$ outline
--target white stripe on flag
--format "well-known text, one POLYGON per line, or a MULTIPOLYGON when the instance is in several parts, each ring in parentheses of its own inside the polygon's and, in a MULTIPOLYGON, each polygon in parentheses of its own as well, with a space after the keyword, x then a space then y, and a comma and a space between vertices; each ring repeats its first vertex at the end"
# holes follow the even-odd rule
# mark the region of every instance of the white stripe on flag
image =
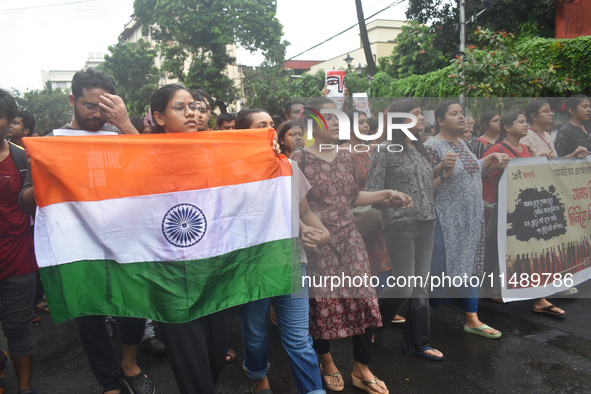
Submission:
MULTIPOLYGON (((115 260, 121 263, 132 263, 146 261, 181 261, 208 258, 267 242, 291 238, 291 177, 285 176, 251 183, 191 191, 88 202, 69 202, 50 205, 37 210, 35 230, 35 248, 39 266, 43 267, 84 260, 115 260), (190 204, 199 208, 206 218, 207 228, 201 239, 196 244, 186 247, 175 246, 166 239, 163 230, 163 219, 170 209, 180 204, 190 204)), ((168 238, 175 242, 174 234, 168 238)))

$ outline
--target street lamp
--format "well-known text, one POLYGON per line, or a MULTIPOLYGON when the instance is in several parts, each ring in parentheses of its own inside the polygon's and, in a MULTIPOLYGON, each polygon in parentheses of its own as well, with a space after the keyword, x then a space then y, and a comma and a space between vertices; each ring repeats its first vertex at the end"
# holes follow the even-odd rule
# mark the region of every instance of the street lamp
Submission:
POLYGON ((362 74, 364 67, 359 63, 358 67, 355 68, 356 73, 360 76, 362 74))
POLYGON ((350 58, 350 54, 348 53, 346 58, 342 59, 347 63, 347 69, 349 69, 351 64, 354 59, 351 56, 350 58))

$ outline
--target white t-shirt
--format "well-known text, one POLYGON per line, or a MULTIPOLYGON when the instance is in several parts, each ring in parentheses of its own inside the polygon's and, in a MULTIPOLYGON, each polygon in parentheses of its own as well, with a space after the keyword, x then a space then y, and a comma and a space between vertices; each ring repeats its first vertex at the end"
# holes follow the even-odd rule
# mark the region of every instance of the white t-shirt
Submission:
MULTIPOLYGON (((290 160, 292 168, 292 203, 291 201, 292 209, 292 238, 299 238, 299 203, 304 199, 311 187, 311 186, 294 160, 290 160)), ((300 241, 301 259, 302 263, 307 263, 306 254, 300 241)))

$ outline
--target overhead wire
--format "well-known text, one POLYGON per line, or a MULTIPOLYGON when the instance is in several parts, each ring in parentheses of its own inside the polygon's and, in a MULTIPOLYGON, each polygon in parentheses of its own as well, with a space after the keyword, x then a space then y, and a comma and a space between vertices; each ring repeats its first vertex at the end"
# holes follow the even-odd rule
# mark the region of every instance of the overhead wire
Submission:
MULTIPOLYGON (((335 38, 356 27, 359 23, 358 22, 353 25, 338 33, 319 43, 293 56, 286 60, 287 61, 293 60, 295 58, 313 49, 318 47, 335 38)), ((366 21, 370 19, 380 13, 390 8, 402 3, 406 0, 397 0, 386 7, 375 13, 363 19, 366 21)))
POLYGON ((65 3, 53 4, 36 6, 7 9, 0 10, 0 13, 5 13, 17 11, 33 9, 48 8, 52 7, 68 5, 84 3, 93 2, 98 0, 80 0, 78 1, 71 2, 65 3))

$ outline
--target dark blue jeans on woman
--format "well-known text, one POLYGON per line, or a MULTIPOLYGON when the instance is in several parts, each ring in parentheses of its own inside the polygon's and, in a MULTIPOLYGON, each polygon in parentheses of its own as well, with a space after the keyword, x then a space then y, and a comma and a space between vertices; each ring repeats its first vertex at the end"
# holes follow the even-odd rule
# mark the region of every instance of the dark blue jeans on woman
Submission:
POLYGON ((407 307, 405 318, 403 348, 409 351, 420 351, 429 345, 430 332, 429 319, 429 300, 427 279, 430 271, 434 236, 435 220, 421 221, 399 222, 389 225, 384 228, 385 241, 392 267, 385 289, 380 294, 379 303, 384 325, 378 332, 388 326, 388 324, 407 302, 407 307))

